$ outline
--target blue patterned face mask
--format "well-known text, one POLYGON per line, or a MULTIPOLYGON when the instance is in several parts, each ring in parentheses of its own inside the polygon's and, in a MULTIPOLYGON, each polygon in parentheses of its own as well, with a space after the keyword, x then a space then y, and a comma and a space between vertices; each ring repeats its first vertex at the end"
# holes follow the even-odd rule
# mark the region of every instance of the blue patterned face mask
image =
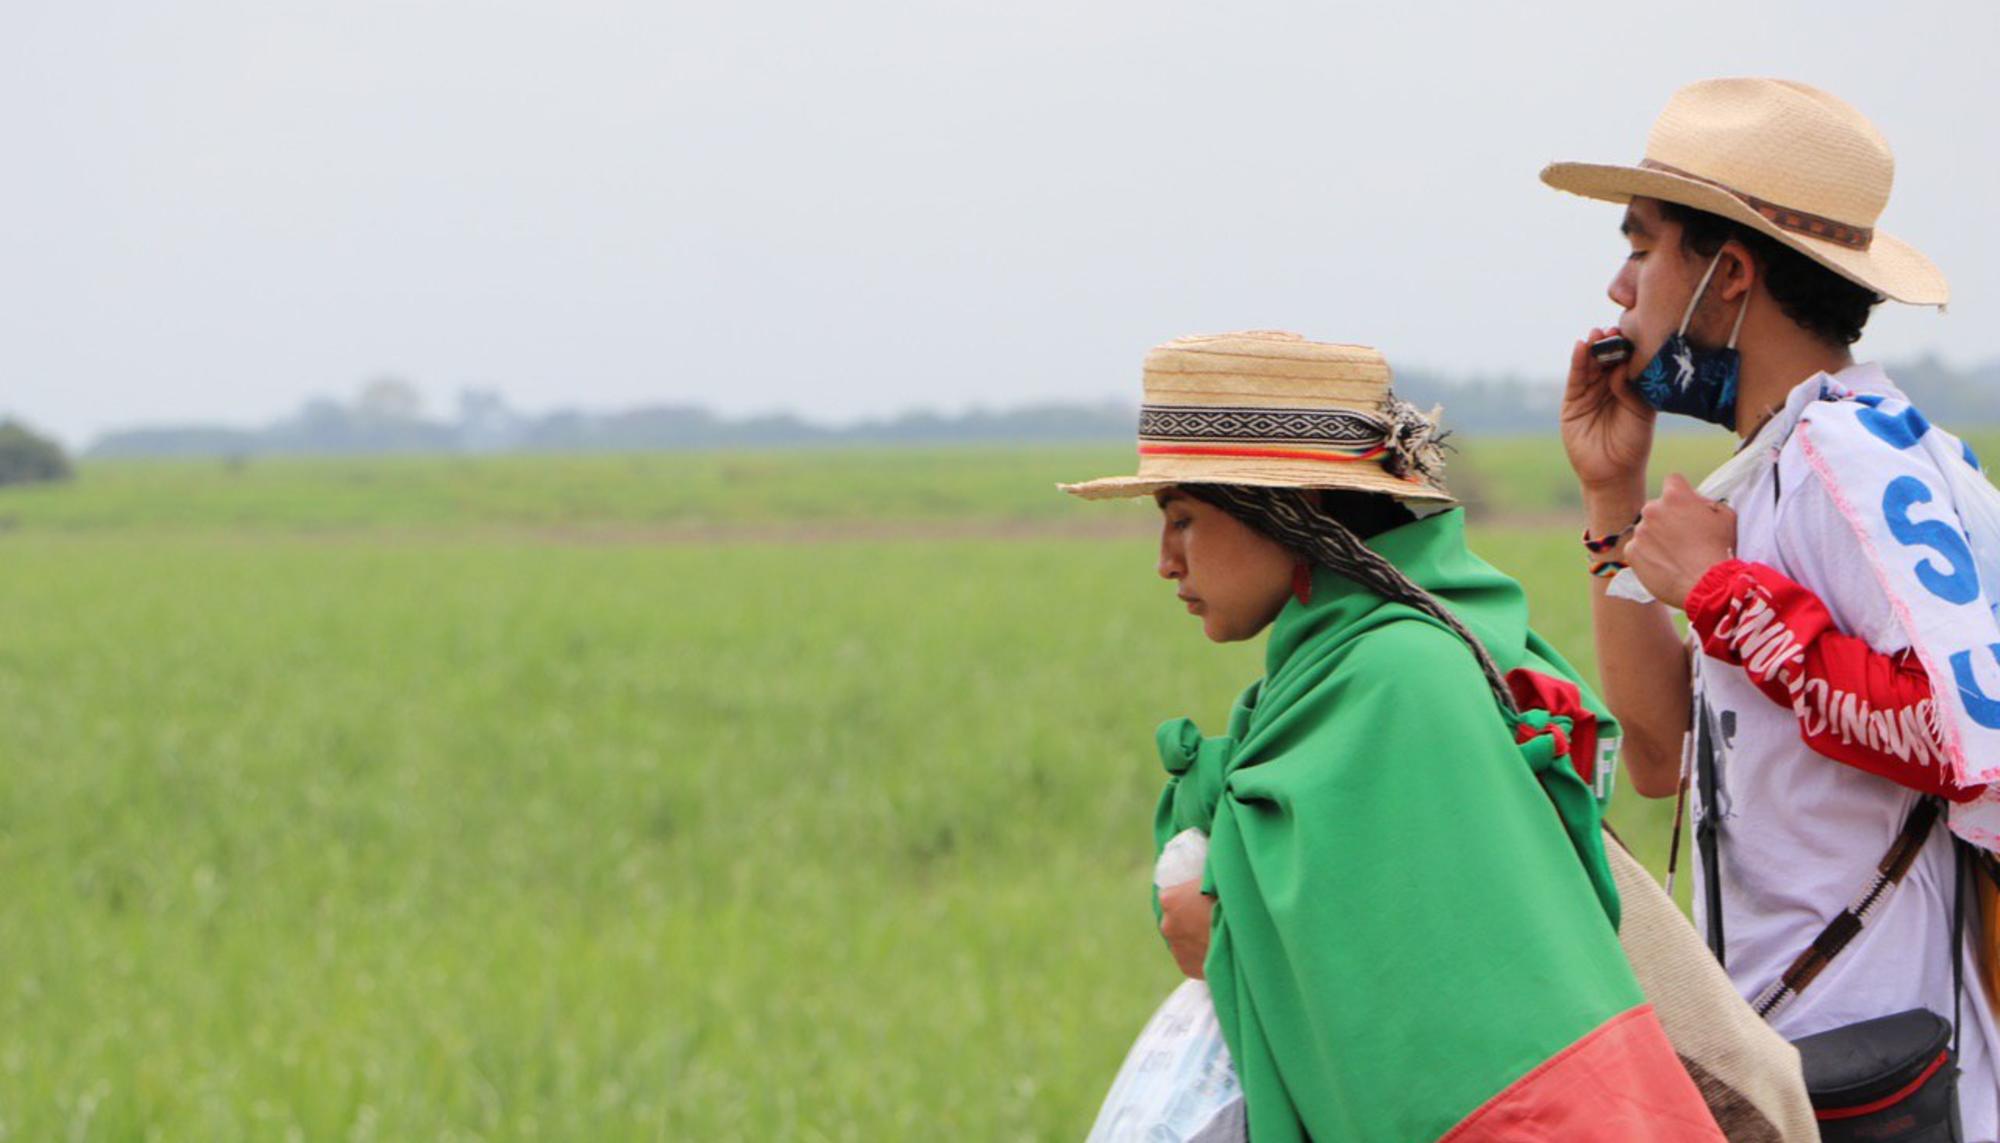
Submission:
POLYGON ((1718 251, 1689 302, 1679 330, 1667 340, 1634 381, 1634 386, 1649 405, 1661 412, 1690 416, 1726 427, 1734 428, 1740 356, 1735 347, 1747 308, 1747 294, 1726 346, 1720 349, 1697 348, 1687 339, 1687 328, 1721 258, 1718 251))

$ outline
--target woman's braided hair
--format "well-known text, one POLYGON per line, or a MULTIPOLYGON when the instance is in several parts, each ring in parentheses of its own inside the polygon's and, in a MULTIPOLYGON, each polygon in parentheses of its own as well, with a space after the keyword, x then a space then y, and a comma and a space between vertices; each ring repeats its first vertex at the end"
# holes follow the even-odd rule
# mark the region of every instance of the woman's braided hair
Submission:
POLYGON ((1520 713, 1510 691, 1485 647, 1442 602, 1412 581, 1385 558, 1368 548, 1359 535, 1323 508, 1318 490, 1293 488, 1191 483, 1178 486, 1185 493, 1220 509, 1312 563, 1327 568, 1392 601, 1399 602, 1430 616, 1458 635, 1473 652, 1500 707, 1511 718, 1520 713))

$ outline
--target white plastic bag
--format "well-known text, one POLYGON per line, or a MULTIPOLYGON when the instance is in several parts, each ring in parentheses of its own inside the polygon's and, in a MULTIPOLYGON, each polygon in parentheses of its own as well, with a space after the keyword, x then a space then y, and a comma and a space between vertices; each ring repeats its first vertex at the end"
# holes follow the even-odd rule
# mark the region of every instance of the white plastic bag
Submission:
MULTIPOLYGON (((1244 1143, 1248 1137, 1243 1094, 1216 1018, 1208 987, 1203 981, 1186 980, 1170 994, 1145 1027, 1123 1063, 1088 1138, 1088 1143, 1244 1143)), ((1155 869, 1155 885, 1164 888, 1202 877, 1208 841, 1199 831, 1188 830, 1170 839, 1155 869)))

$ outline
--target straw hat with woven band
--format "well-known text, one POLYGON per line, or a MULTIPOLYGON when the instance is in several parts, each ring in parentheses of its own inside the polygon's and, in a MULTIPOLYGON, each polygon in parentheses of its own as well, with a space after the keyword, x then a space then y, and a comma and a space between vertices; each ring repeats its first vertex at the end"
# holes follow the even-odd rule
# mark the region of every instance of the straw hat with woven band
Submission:
POLYGON ((1088 499, 1143 496, 1172 485, 1194 483, 1359 490, 1443 505, 1454 502, 1445 488, 1435 415, 1425 416, 1391 394, 1391 370, 1382 355, 1370 347, 1312 342, 1290 332, 1253 331, 1177 339, 1152 349, 1145 358, 1137 475, 1059 485, 1063 490, 1088 499))
POLYGON ((1556 162, 1542 169, 1541 179, 1553 187, 1595 199, 1623 203, 1637 195, 1676 203, 1737 221, 1803 253, 1847 279, 1900 302, 1943 307, 1949 299, 1948 282, 1924 254, 1876 227, 1892 186, 1895 164, 1888 144, 1870 122, 1844 101, 1805 84, 1773 79, 1717 79, 1692 84, 1676 92, 1654 124, 1642 160, 1635 166, 1556 162))

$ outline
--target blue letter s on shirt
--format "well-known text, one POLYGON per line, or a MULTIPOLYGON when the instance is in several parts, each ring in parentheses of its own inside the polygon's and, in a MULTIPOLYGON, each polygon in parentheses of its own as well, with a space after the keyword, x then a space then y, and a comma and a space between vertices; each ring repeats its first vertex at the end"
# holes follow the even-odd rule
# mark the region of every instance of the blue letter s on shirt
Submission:
POLYGON ((1915 574, 1924 587, 1943 600, 1955 604, 1971 603, 1979 594, 1978 573, 1967 544, 1956 528, 1941 520, 1912 521, 1909 516, 1910 505, 1928 503, 1934 498, 1931 490, 1917 477, 1905 475, 1892 480, 1885 491, 1882 506, 1889 530, 1903 545, 1929 547, 1948 562, 1949 572, 1940 571, 1930 558, 1923 559, 1915 566, 1915 574))

